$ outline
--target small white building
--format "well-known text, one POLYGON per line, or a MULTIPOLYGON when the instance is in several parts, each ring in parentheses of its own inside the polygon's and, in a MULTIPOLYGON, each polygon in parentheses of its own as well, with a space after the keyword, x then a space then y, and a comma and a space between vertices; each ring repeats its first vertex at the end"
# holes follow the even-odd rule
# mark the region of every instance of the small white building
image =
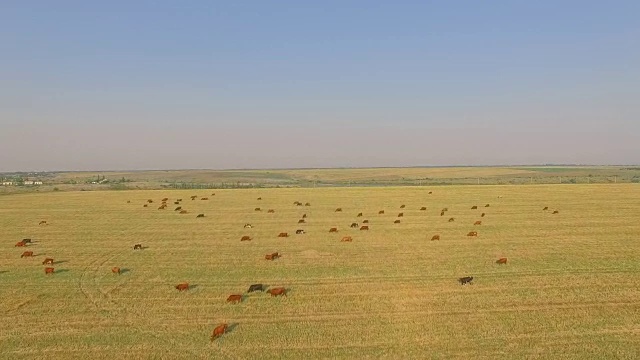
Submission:
POLYGON ((43 182, 41 181, 34 181, 34 183, 33 181, 34 185, 43 185, 43 182))
POLYGON ((34 181, 33 181, 27 180, 29 181, 24 181, 23 184, 26 185, 33 185, 34 183, 34 181))
POLYGON ((13 182, 9 181, 5 181, 7 182, 2 182, 2 185, 5 186, 12 186, 13 184, 13 182))

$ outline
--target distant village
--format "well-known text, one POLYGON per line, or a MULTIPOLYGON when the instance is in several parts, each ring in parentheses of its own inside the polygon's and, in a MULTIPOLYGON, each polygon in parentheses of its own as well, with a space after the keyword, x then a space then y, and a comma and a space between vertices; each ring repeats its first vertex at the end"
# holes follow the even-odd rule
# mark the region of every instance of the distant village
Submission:
POLYGON ((1 185, 4 186, 34 186, 43 185, 43 181, 38 179, 33 179, 27 178, 25 179, 19 178, 17 179, 2 179, 1 185))

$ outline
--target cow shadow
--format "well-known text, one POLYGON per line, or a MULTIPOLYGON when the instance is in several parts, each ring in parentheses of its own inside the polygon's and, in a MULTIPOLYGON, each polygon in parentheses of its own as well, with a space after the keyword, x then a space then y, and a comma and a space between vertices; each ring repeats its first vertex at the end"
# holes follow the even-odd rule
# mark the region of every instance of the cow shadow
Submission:
POLYGON ((235 328, 240 324, 236 322, 234 323, 230 323, 227 327, 226 333, 230 333, 234 331, 235 329, 235 328))
POLYGON ((130 272, 131 270, 127 268, 122 268, 124 269, 120 269, 120 273, 123 274, 130 272))
POLYGON ((194 290, 198 288, 200 286, 197 284, 189 284, 189 290, 194 290))
POLYGON ((7 271, 0 271, 0 274, 3 274, 9 272, 7 271))
POLYGON ((62 264, 68 262, 68 260, 60 260, 58 261, 54 261, 53 264, 54 265, 62 264))
POLYGON ((57 273, 65 273, 71 271, 68 269, 58 269, 53 272, 57 273))

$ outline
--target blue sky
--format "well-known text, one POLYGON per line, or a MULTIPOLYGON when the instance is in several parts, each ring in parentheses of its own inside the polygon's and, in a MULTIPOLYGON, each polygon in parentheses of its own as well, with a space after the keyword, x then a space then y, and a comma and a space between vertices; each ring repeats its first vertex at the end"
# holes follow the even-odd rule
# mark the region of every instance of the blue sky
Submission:
POLYGON ((560 163, 640 164, 640 1, 438 1, 332 1, 316 2, 272 1, 105 1, 2 1, 0 11, 0 171, 201 168, 240 168, 521 164, 560 163))

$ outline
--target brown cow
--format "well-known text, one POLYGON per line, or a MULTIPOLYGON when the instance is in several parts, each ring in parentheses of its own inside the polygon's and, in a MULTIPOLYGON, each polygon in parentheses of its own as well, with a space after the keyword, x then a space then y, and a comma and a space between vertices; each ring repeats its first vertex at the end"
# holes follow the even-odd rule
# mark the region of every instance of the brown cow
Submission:
POLYGON ((308 202, 304 204, 306 205, 304 206, 310 206, 312 205, 308 202))
POLYGON ((477 205, 476 207, 475 205, 470 208, 472 209, 477 209, 477 205))
POLYGON ((377 213, 379 214, 383 214, 386 212, 383 210, 381 210, 377 213))
POLYGON ((242 236, 241 241, 249 241, 253 239, 250 236, 246 235, 244 236, 242 236))
POLYGON ((260 197, 258 197, 257 200, 262 200, 262 198, 260 197))
POLYGON ((33 255, 33 251, 26 251, 22 253, 21 258, 28 257, 32 257, 33 255))
POLYGON ((395 219, 394 224, 398 224, 402 221, 399 220, 396 220, 395 219))
POLYGON ((359 226, 357 222, 356 224, 355 222, 351 224, 350 227, 353 228, 357 228, 359 226))
POLYGON ((441 210, 444 212, 448 211, 448 208, 446 207, 441 210))
POLYGON ((272 297, 279 296, 286 296, 286 289, 283 287, 280 287, 276 288, 270 289, 266 292, 270 294, 271 294, 272 297))
POLYGON ((147 202, 148 203, 153 203, 153 200, 152 199, 148 199, 147 202))
POLYGON ((485 207, 490 207, 490 204, 486 204, 485 207))
POLYGON ((402 212, 400 213, 399 213, 397 217, 403 217, 404 214, 402 212))
POLYGON ((175 288, 179 291, 189 290, 189 284, 185 282, 186 283, 181 283, 175 286, 175 288))
POLYGON ((136 250, 140 249, 140 250, 142 249, 142 245, 140 244, 135 244, 133 249, 136 250))
POLYGON ((405 206, 404 204, 400 206, 401 209, 406 207, 405 206))
POLYGON ((357 214, 357 217, 362 217, 363 215, 363 213, 361 212, 357 214))
POLYGON ((342 212, 342 208, 336 208, 335 212, 342 212))
POLYGON ((496 264, 507 264, 507 258, 498 258, 500 259, 496 260, 496 264))
POLYGON ((113 267, 112 269, 112 273, 120 275, 121 273, 121 269, 118 267, 113 267))
POLYGON ((483 223, 480 221, 475 221, 474 225, 480 225, 483 223))
POLYGON ((20 241, 16 243, 14 247, 25 247, 26 245, 27 244, 23 241, 20 241))
POLYGON ((369 230, 369 227, 364 225, 360 227, 361 232, 363 230, 369 230))
POLYGON ((297 229, 296 232, 296 234, 305 234, 305 231, 302 229, 297 229))
POLYGON ((437 235, 433 235, 431 239, 432 241, 436 240, 440 240, 440 235, 436 234, 437 235))
POLYGON ((453 218, 449 218, 448 222, 454 222, 455 220, 455 218, 451 217, 453 218))
POLYGON ((52 258, 46 258, 42 263, 42 265, 47 265, 45 264, 53 265, 54 259, 52 258))
POLYGON ((548 209, 548 208, 546 205, 543 209, 543 211, 549 210, 548 209))
POLYGON ((445 212, 443 210, 440 214, 440 216, 444 216, 445 212))
POLYGON ((174 210, 174 211, 178 211, 182 210, 182 207, 178 206, 180 207, 176 207, 174 210))
POLYGON ((553 213, 553 214, 557 214, 560 212, 558 210, 554 210, 553 213))
POLYGON ((41 221, 40 220, 39 225, 41 225, 45 224, 46 226, 47 222, 45 221, 41 221))
POLYGON ((335 227, 331 228, 330 228, 329 232, 336 232, 339 230, 335 227))
POLYGON ((430 191, 429 190, 428 194, 432 194, 434 192, 430 191))
POLYGON ((179 214, 186 214, 189 212, 186 210, 181 210, 180 209, 179 214))
POLYGON ((179 205, 181 203, 179 201, 175 201, 174 203, 175 205, 179 205))
POLYGON ((255 211, 261 211, 261 208, 258 207, 253 210, 255 211))
POLYGON ((240 294, 233 294, 229 296, 226 301, 231 303, 234 304, 242 302, 242 295, 240 294))
POLYGON ((306 213, 302 215, 302 218, 307 218, 307 214, 306 213))
POLYGON ((275 210, 274 209, 270 209, 266 212, 271 213, 275 213, 275 210))
POLYGON ((199 214, 198 213, 197 218, 203 218, 206 216, 203 214, 199 214))
POLYGON ((476 237, 478 236, 478 235, 476 231, 471 231, 466 235, 470 237, 473 237, 471 236, 476 237))
POLYGON ((341 241, 342 242, 352 242, 352 237, 350 236, 346 236, 342 238, 341 241))
POLYGON ((180 202, 184 200, 181 199, 177 199, 176 201, 180 202))
POLYGON ((301 224, 301 223, 305 223, 305 220, 303 219, 299 219, 298 223, 301 224))
POLYGON ((148 207, 148 204, 144 204, 143 207, 148 207))
POLYGON ((301 203, 298 201, 294 201, 293 204, 297 206, 297 205, 301 203))
POLYGON ((168 201, 168 198, 163 198, 161 201, 165 202, 168 201))
POLYGON ((166 207, 166 205, 163 205, 159 207, 158 210, 164 210, 166 207))
POLYGON ((363 220, 364 225, 365 224, 368 224, 369 222, 369 220, 363 220))
POLYGON ((265 255, 265 259, 268 260, 274 260, 280 257, 280 254, 277 252, 274 253, 265 255))
POLYGON ((427 210, 427 208, 425 207, 421 207, 420 210, 423 211, 427 210))
POLYGON ((288 233, 286 232, 283 232, 279 233, 278 237, 288 237, 288 233))
POLYGON ((191 200, 195 200, 197 197, 197 195, 193 195, 195 196, 191 196, 191 200))
POLYGON ((481 217, 483 217, 487 214, 483 213, 482 212, 481 217))
POLYGON ((45 274, 54 274, 54 268, 50 267, 46 267, 45 270, 45 274))
POLYGON ((217 338, 221 336, 227 331, 228 325, 226 324, 220 324, 214 329, 210 339, 211 339, 211 343, 212 342, 217 338))

